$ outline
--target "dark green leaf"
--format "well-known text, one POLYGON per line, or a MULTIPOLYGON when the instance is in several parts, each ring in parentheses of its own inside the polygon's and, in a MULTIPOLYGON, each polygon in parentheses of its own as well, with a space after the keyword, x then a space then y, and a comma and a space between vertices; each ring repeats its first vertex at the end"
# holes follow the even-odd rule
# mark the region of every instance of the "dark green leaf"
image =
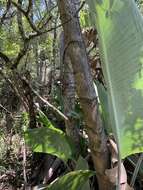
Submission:
POLYGON ((84 185, 89 178, 95 174, 93 171, 85 170, 76 170, 78 171, 74 171, 67 174, 63 176, 58 179, 52 184, 47 187, 46 190, 82 190, 83 185, 84 185))
POLYGON ((99 99, 101 107, 101 112, 102 118, 105 128, 108 133, 112 132, 111 128, 112 126, 113 128, 112 123, 110 119, 109 108, 108 95, 107 91, 103 85, 97 81, 95 83, 97 87, 99 99))
MULTIPOLYGON (((86 160, 82 157, 80 156, 76 164, 76 170, 88 170, 88 164, 86 160)), ((82 190, 90 190, 89 180, 87 180, 84 185, 83 184, 82 190)))

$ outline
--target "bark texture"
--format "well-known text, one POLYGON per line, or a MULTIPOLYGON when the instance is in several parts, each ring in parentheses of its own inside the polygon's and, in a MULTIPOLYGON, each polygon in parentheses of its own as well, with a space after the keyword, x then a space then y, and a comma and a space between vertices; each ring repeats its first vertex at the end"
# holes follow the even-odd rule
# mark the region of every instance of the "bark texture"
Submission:
POLYGON ((64 113, 68 118, 69 119, 65 121, 66 131, 67 134, 71 139, 75 145, 76 151, 76 155, 75 155, 78 159, 78 157, 81 152, 81 140, 80 136, 79 131, 76 125, 77 125, 75 118, 72 115, 72 114, 75 110, 75 83, 72 66, 71 64, 71 60, 68 54, 65 55, 65 59, 63 63, 63 56, 65 47, 65 43, 64 34, 62 31, 60 38, 60 52, 61 64, 63 69, 62 70, 61 76, 63 85, 63 89, 64 105, 64 113))
POLYGON ((82 36, 78 16, 78 11, 75 5, 77 0, 58 0, 58 6, 60 14, 61 21, 63 26, 65 41, 66 42, 63 57, 63 61, 64 63, 67 53, 70 57, 71 63, 73 68, 76 86, 76 91, 79 97, 82 108, 83 109, 87 132, 89 139, 90 146, 92 157, 97 174, 97 177, 100 190, 109 190, 113 189, 112 185, 105 174, 105 170, 110 167, 110 160, 109 153, 107 145, 107 137, 104 130, 99 112, 98 104, 97 99, 96 93, 94 87, 87 56, 86 54, 86 50, 82 36))

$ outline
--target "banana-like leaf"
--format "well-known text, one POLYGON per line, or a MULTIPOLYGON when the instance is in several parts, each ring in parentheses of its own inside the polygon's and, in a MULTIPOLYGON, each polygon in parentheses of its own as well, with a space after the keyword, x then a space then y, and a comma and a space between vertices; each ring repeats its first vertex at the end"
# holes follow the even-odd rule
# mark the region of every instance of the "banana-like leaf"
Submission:
POLYGON ((43 127, 32 129, 30 129, 26 130, 25 134, 25 138, 26 144, 27 144, 31 147, 34 152, 40 152, 52 154, 58 157, 64 161, 66 162, 69 158, 72 158, 72 149, 68 141, 66 134, 59 129, 55 128, 44 114, 44 113, 40 111, 38 120, 45 126, 43 127))
POLYGON ((98 31, 100 48, 101 52, 100 53, 102 61, 102 66, 105 78, 107 84, 108 98, 110 110, 110 115, 112 122, 115 134, 118 142, 120 154, 122 158, 134 153, 143 152, 143 18, 138 8, 133 0, 90 0, 89 3, 92 17, 92 21, 94 21, 98 31))
POLYGON ((105 129, 105 130, 109 133, 107 134, 112 133, 112 123, 110 119, 109 109, 108 100, 108 94, 106 89, 105 88, 100 82, 96 81, 95 84, 96 84, 99 100, 99 104, 101 107, 101 115, 102 119, 105 129))
POLYGON ((49 185, 46 189, 47 190, 82 190, 83 185, 84 185, 89 178, 95 174, 95 172, 87 170, 77 170, 72 172, 71 172, 63 176, 58 179, 53 183, 49 185))

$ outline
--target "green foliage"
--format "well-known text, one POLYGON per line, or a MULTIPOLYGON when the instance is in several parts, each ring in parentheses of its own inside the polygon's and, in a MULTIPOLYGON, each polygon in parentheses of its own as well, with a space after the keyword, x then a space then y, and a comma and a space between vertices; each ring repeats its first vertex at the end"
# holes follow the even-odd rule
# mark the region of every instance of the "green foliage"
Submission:
POLYGON ((88 164, 86 160, 82 157, 81 158, 81 155, 77 161, 76 166, 76 170, 88 170, 88 164))
POLYGON ((29 114, 27 112, 23 112, 21 116, 21 124, 22 126, 24 131, 26 131, 28 127, 29 121, 29 114))
POLYGON ((67 174, 63 176, 58 179, 53 183, 46 188, 46 190, 59 190, 57 189, 62 190, 82 190, 83 185, 84 185, 89 178, 95 174, 93 171, 85 170, 76 170, 78 171, 74 171, 67 174))
POLYGON ((106 129, 108 132, 108 133, 112 132, 112 123, 110 119, 109 108, 108 99, 108 95, 107 91, 103 85, 97 81, 95 82, 98 92, 99 100, 101 108, 100 111, 101 109, 102 120, 106 129))
POLYGON ((64 112, 64 102, 62 94, 61 87, 62 86, 58 85, 54 88, 53 94, 52 94, 54 98, 55 104, 56 102, 57 107, 60 111, 64 112))
POLYGON ((142 133, 143 127, 143 63, 143 19, 134 1, 132 0, 97 0, 95 1, 89 1, 92 13, 92 20, 96 22, 99 38, 100 47, 104 74, 107 84, 108 97, 110 113, 111 118, 114 129, 119 146, 121 157, 124 158, 129 155, 134 153, 143 152, 143 137, 142 133))
MULTIPOLYGON (((76 164, 76 169, 74 170, 88 170, 88 164, 86 160, 80 156, 76 164)), ((84 185, 83 184, 82 190, 90 190, 89 180, 87 180, 84 185)))
POLYGON ((40 152, 52 154, 58 157, 64 161, 66 162, 69 158, 72 158, 72 151, 70 146, 68 142, 66 134, 59 129, 55 128, 48 119, 41 111, 38 118, 38 119, 43 125, 44 127, 37 128, 33 129, 28 129, 25 133, 25 140, 27 144, 31 147, 34 152, 40 152))
POLYGON ((90 25, 90 21, 89 23, 90 18, 89 20, 89 14, 87 9, 82 9, 80 12, 80 23, 81 27, 89 27, 90 25))
POLYGON ((5 144, 4 139, 4 135, 0 130, 0 160, 1 160, 6 151, 7 147, 5 144))
POLYGON ((40 110, 38 110, 37 121, 41 123, 41 125, 42 123, 44 127, 49 127, 47 128, 51 127, 55 129, 55 128, 51 123, 45 114, 40 110))
POLYGON ((20 49, 20 43, 18 29, 16 19, 15 19, 11 21, 9 26, 7 26, 7 25, 1 28, 0 29, 0 41, 2 44, 1 43, 1 47, 0 49, 2 49, 4 54, 5 53, 8 56, 15 57, 18 53, 20 49))

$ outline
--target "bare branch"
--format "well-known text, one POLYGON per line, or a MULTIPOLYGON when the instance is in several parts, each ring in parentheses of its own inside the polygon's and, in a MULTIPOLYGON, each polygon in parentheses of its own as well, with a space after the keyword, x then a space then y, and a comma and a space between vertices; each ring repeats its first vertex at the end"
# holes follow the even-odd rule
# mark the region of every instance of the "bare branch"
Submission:
POLYGON ((27 20, 30 26, 35 32, 39 33, 40 32, 37 28, 33 23, 32 20, 25 10, 23 10, 21 6, 13 1, 12 2, 12 3, 17 9, 23 13, 27 20))
POLYGON ((5 16, 4 20, 7 20, 12 18, 16 15, 16 11, 13 11, 10 15, 6 16, 5 16))
MULTIPOLYGON (((32 39, 41 35, 45 33, 47 33, 59 28, 68 23, 72 21, 72 18, 67 19, 64 23, 63 21, 63 23, 56 26, 57 27, 51 27, 50 29, 43 31, 38 32, 40 33, 33 33, 29 34, 29 35, 28 39, 32 39)), ((76 17, 79 12, 83 7, 85 5, 85 1, 83 1, 83 2, 79 8, 75 13, 73 16, 76 17)))
MULTIPOLYGON (((48 17, 50 18, 46 21, 48 22, 43 23, 43 27, 42 25, 39 30, 33 23, 31 19, 25 10, 23 10, 19 2, 21 1, 19 0, 18 3, 18 4, 13 1, 10 2, 17 8, 19 13, 18 14, 18 23, 19 31, 21 35, 24 42, 23 48, 20 50, 17 56, 13 62, 11 69, 13 69, 17 68, 17 67, 20 62, 20 61, 26 53, 28 49, 30 40, 34 39, 34 38, 39 36, 45 33, 47 33, 51 31, 55 30, 60 27, 64 24, 65 24, 71 21, 73 19, 71 18, 69 19, 62 24, 59 24, 58 26, 50 28, 50 29, 42 31, 42 30, 47 23, 51 20, 52 17, 48 17), (22 12, 28 21, 31 27, 35 32, 36 33, 32 33, 27 37, 25 36, 25 32, 24 31, 22 21, 21 14, 22 12)), ((1 52, 0 53, 0 57, 6 62, 10 62, 10 60, 6 55, 1 52)), ((76 12, 74 16, 76 16, 85 3, 86 2, 83 2, 79 9, 76 12)))
POLYGON ((44 0, 46 7, 47 11, 48 9, 48 4, 46 0, 44 0))
POLYGON ((28 107, 27 102, 22 98, 24 97, 20 95, 22 94, 18 93, 20 92, 17 88, 12 80, 7 76, 6 75, 4 72, 3 73, 1 69, 0 72, 0 73, 3 77, 8 83, 13 91, 15 92, 17 96, 22 102, 27 112, 28 112, 28 107))
MULTIPOLYGON (((47 15, 47 13, 47 11, 43 17, 41 16, 42 17, 40 21, 41 22, 39 22, 37 27, 40 27, 40 25, 42 25, 42 24, 43 22, 43 26, 41 26, 41 28, 39 29, 43 29, 45 25, 44 22, 45 19, 47 15)), ((48 16, 46 23, 47 23, 52 19, 52 15, 50 16, 48 16)), ((53 7, 48 11, 49 14, 56 6, 57 8, 57 5, 53 7)))
POLYGON ((23 47, 20 51, 15 59, 13 64, 11 68, 12 69, 18 68, 17 67, 21 59, 23 58, 27 51, 29 46, 29 41, 27 40, 24 41, 24 46, 23 47))
MULTIPOLYGON (((23 26, 22 15, 21 11, 17 10, 17 19, 19 31, 21 36, 24 41, 26 38, 23 26)), ((18 0, 18 2, 21 6, 21 0, 18 0)))
POLYGON ((9 10, 11 5, 11 0, 8 0, 6 5, 6 9, 4 13, 0 19, 0 25, 3 24, 3 20, 4 21, 9 10))
POLYGON ((44 22, 42 26, 40 27, 40 31, 41 30, 46 27, 49 22, 52 18, 52 16, 49 16, 49 17, 46 22, 44 22))
POLYGON ((2 108, 6 113, 11 114, 11 112, 5 108, 2 104, 0 104, 0 108, 2 108))
POLYGON ((28 7, 26 12, 28 16, 28 14, 29 14, 32 8, 32 3, 33 5, 32 0, 29 0, 29 2, 28 7))
MULTIPOLYGON (((50 108, 54 111, 52 112, 54 112, 64 119, 64 120, 68 121, 68 117, 63 114, 63 113, 50 103, 38 94, 30 85, 28 81, 24 78, 22 78, 23 82, 24 80, 27 85, 28 87, 29 85, 29 87, 35 96, 37 96, 37 98, 50 108)), ((20 78, 22 77, 20 76, 19 76, 20 78)))

